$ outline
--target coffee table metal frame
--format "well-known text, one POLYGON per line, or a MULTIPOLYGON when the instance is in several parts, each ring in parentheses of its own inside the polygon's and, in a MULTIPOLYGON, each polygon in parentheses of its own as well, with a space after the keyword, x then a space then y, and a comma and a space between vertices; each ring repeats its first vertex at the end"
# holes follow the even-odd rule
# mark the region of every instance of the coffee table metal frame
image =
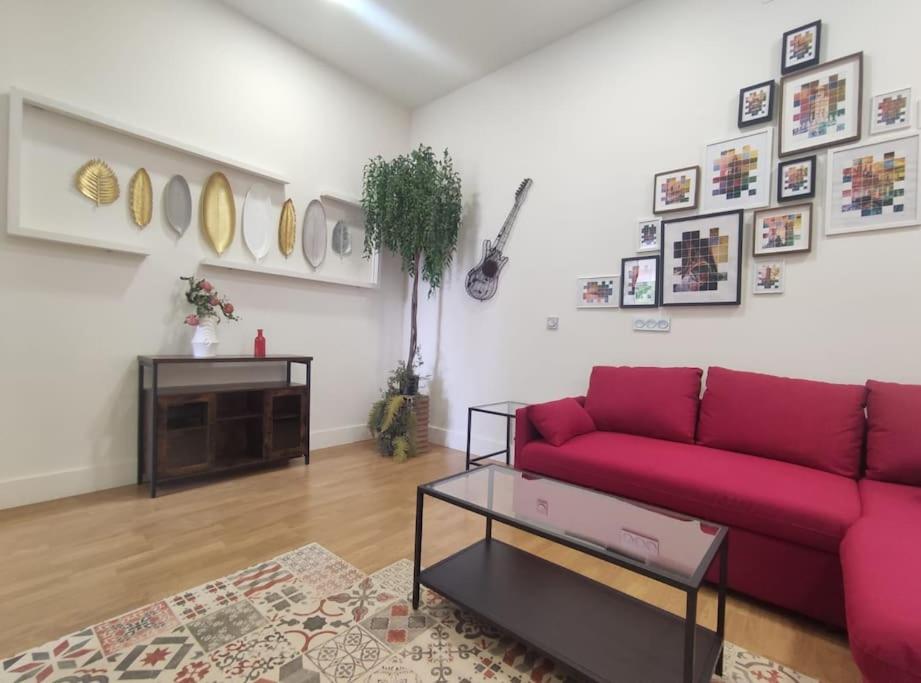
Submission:
MULTIPOLYGON (((685 683, 709 682, 713 674, 722 675, 723 665, 728 564, 728 531, 726 527, 711 524, 716 530, 714 540, 694 574, 687 578, 651 566, 626 555, 618 556, 600 546, 596 549, 582 542, 474 504, 437 490, 435 486, 451 479, 468 476, 470 472, 466 471, 417 486, 412 604, 415 610, 419 607, 421 585, 425 585, 439 593, 439 586, 427 582, 427 573, 485 542, 512 547, 492 538, 492 524, 496 521, 595 557, 683 591, 686 595, 684 626, 683 674, 679 680, 685 683), (426 495, 480 515, 486 519, 484 540, 460 551, 423 570, 421 564, 424 499, 426 495), (697 625, 698 593, 703 584, 705 575, 719 554, 717 622, 715 634, 717 647, 712 668, 704 666, 704 678, 695 676, 695 639, 700 629, 697 625)), ((500 629, 511 633, 526 644, 589 679, 595 678, 592 672, 581 669, 578 662, 568 661, 560 652, 549 652, 510 630, 501 623, 490 622, 500 629)), ((462 603, 448 595, 444 596, 487 621, 492 621, 479 612, 475 605, 462 603)), ((578 487, 599 495, 611 495, 583 487, 578 487)), ((637 502, 641 506, 654 511, 659 508, 637 502)), ((485 468, 508 469, 492 463, 485 468)), ((607 680, 617 680, 618 672, 610 672, 613 678, 607 680)), ((585 582, 596 583, 587 577, 581 577, 585 582)), ((662 611, 652 605, 648 605, 650 610, 662 611)), ((612 588, 607 588, 615 593, 626 595, 612 588)), ((617 496, 609 497, 628 500, 617 496)))
POLYGON ((527 403, 515 401, 501 401, 492 403, 475 405, 468 408, 466 452, 466 461, 465 470, 469 471, 471 466, 482 467, 482 461, 504 454, 506 465, 511 465, 511 423, 515 416, 515 411, 506 410, 504 411, 493 409, 494 407, 502 404, 526 407, 527 403), (506 439, 505 448, 483 455, 471 457, 472 418, 475 412, 504 417, 506 421, 506 427, 505 431, 506 439))

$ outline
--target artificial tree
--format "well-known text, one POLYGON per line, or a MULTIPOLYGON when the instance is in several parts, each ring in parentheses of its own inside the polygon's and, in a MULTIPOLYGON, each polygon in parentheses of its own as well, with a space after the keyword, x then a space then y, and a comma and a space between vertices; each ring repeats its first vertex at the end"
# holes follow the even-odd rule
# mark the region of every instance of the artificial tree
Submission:
MULTIPOLYGON (((406 362, 402 361, 396 371, 402 379, 402 386, 394 387, 390 382, 381 399, 395 398, 397 389, 402 394, 415 394, 418 384, 418 331, 417 322, 420 279, 429 284, 428 297, 441 286, 443 272, 451 263, 456 247, 462 207, 461 182, 447 149, 439 159, 430 147, 422 145, 407 155, 401 155, 388 162, 379 156, 371 159, 364 168, 362 204, 365 216, 364 257, 369 258, 376 250, 387 249, 400 258, 402 270, 409 274, 412 282, 409 347, 406 362)), ((394 410, 379 411, 376 403, 368 423, 385 452, 389 449, 381 440, 381 423, 374 424, 375 418, 393 414, 394 410)), ((387 425, 396 424, 403 428, 409 420, 387 420, 387 425)), ((403 433, 388 436, 387 442, 391 443, 403 433)), ((401 401, 402 410, 408 409, 406 401, 401 401)))

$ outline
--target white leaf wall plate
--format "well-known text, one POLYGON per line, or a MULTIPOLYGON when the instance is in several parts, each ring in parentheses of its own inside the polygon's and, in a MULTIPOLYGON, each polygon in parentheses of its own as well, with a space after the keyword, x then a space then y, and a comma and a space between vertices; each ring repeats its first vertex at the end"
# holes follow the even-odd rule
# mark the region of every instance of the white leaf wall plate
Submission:
POLYGON ((326 213, 322 203, 316 199, 309 202, 303 221, 303 237, 302 241, 304 254, 308 262, 314 268, 318 268, 325 259, 327 248, 327 224, 326 213))
POLYGON ((192 201, 190 189, 187 180, 181 175, 174 175, 167 184, 164 193, 165 212, 168 223, 181 237, 191 224, 192 210, 192 201))
POLYGON ((244 243, 258 263, 269 253, 273 223, 273 217, 272 206, 269 191, 264 185, 257 183, 250 187, 245 197, 242 218, 242 228, 244 243))

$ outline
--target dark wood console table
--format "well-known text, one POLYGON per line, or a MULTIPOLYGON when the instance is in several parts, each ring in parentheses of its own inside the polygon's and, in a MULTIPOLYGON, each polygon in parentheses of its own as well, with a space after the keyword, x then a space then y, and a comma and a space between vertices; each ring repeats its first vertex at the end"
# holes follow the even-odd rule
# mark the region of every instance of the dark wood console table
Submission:
POLYGON ((184 355, 138 356, 138 484, 148 481, 151 497, 155 497, 161 484, 183 480, 210 477, 269 466, 300 456, 309 464, 310 401, 312 356, 274 355, 259 358, 248 356, 220 356, 209 358, 196 358, 184 355), (164 387, 160 385, 160 368, 165 365, 192 364, 285 364, 285 380, 164 387), (292 383, 292 365, 303 365, 306 371, 305 383, 292 383))

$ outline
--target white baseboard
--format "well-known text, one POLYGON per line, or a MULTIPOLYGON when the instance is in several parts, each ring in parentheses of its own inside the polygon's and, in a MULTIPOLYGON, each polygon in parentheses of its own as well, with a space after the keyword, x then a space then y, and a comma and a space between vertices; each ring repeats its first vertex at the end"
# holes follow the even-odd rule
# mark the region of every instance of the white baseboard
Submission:
MULTIPOLYGON (((442 427, 429 426, 430 442, 458 451, 461 456, 466 454, 466 431, 456 431, 448 430, 442 427)), ((479 455, 500 450, 505 448, 505 442, 497 439, 490 439, 479 437, 471 437, 471 455, 479 455)), ((505 462, 504 456, 497 456, 493 458, 498 462, 505 462)), ((512 447, 514 453, 514 438, 512 438, 512 447)))
MULTIPOLYGON (((21 477, 0 480, 0 509, 15 507, 127 485, 136 482, 137 461, 132 457, 100 465, 95 465, 21 477)), ((352 425, 343 427, 311 431, 311 451, 370 439, 366 425, 352 425)))

